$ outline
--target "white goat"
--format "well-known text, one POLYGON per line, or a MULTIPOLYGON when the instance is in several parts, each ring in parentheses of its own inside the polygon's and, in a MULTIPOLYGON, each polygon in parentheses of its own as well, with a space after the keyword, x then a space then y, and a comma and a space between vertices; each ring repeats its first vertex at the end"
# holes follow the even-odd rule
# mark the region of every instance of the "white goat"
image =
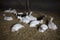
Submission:
POLYGON ((21 22, 29 24, 28 23, 33 20, 37 20, 37 18, 32 16, 31 14, 33 13, 30 13, 29 16, 27 12, 25 17, 17 16, 19 20, 20 18, 21 22))
POLYGON ((3 11, 9 13, 17 14, 17 11, 15 9, 11 10, 11 8, 8 10, 3 11))
POLYGON ((17 24, 13 25, 13 27, 11 29, 12 32, 15 32, 22 28, 24 28, 24 26, 20 24, 17 24))
POLYGON ((57 29, 57 25, 55 24, 53 24, 55 23, 51 21, 53 21, 53 17, 51 17, 51 18, 48 25, 49 29, 56 30, 57 29))
POLYGON ((4 20, 8 21, 12 21, 14 19, 11 17, 7 16, 4 14, 3 13, 4 19, 4 20))
POLYGON ((8 9, 10 10, 6 10, 3 12, 10 12, 11 10, 11 8, 8 9))
POLYGON ((36 25, 44 23, 43 22, 43 20, 37 21, 39 20, 34 20, 30 23, 30 27, 36 27, 36 25))
POLYGON ((32 17, 32 12, 30 12, 29 16, 27 12, 26 14, 27 14, 26 18, 32 21, 33 20, 37 20, 37 18, 33 16, 32 17))
POLYGON ((45 24, 42 24, 38 30, 39 32, 43 32, 47 30, 48 28, 49 27, 45 24))

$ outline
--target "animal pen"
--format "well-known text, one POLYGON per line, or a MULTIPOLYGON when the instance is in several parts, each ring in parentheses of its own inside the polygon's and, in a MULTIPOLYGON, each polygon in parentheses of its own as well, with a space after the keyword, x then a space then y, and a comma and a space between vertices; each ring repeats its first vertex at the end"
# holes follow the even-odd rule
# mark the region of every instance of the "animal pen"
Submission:
POLYGON ((49 0, 0 0, 0 40, 60 40, 60 14, 59 16, 60 12, 59 9, 60 11, 60 5, 59 7, 60 2, 59 1, 49 0))

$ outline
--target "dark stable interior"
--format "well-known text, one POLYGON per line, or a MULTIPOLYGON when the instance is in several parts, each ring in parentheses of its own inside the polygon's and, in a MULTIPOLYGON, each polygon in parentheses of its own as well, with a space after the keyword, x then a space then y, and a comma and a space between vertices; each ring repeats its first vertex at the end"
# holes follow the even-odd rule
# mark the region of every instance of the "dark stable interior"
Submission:
MULTIPOLYGON (((29 9, 32 10, 45 11, 58 12, 59 12, 60 8, 60 1, 56 0, 29 0, 29 9)), ((27 0, 0 0, 0 9, 7 9, 11 8, 18 9, 27 10, 27 0)))
MULTIPOLYGON (((0 0, 0 40, 60 40, 60 1, 56 0, 0 0), (21 21, 17 19, 16 15, 8 13, 4 13, 3 11, 9 9, 10 8, 15 9, 20 12, 21 11, 27 11, 25 10, 29 11, 33 11, 33 15, 39 18, 40 16, 44 14, 49 16, 46 18, 48 19, 50 15, 51 16, 55 18, 54 19, 53 22, 57 25, 58 29, 54 31, 49 29, 44 32, 45 33, 38 32, 38 29, 37 31, 38 28, 30 28, 29 25, 27 25, 18 21, 21 21), (23 29, 19 30, 19 33, 15 32, 11 32, 11 28, 14 24, 18 23, 25 25, 24 26, 26 27, 23 29), (4 19, 3 14, 6 14, 8 16, 12 16, 14 20, 13 20, 9 22, 2 19, 4 19), (27 2, 28 1, 30 2, 27 2)), ((39 20, 39 19, 38 18, 38 20, 39 20)))

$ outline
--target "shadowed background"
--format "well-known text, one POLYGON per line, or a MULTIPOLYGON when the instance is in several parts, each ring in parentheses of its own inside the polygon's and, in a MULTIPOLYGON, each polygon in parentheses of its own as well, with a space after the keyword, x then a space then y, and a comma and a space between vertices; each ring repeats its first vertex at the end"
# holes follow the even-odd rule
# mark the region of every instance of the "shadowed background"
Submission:
MULTIPOLYGON (((34 10, 45 11, 46 11, 59 12, 60 8, 60 1, 56 0, 28 0, 30 1, 29 8, 30 6, 30 10, 34 10)), ((26 10, 26 0, 0 0, 0 9, 7 9, 12 8, 19 9, 26 10)))
MULTIPOLYGON (((56 2, 55 0, 30 0, 30 10, 33 10, 34 12, 33 13, 34 15, 38 17, 39 16, 43 14, 54 17, 54 22, 58 26, 58 29, 56 31, 50 30, 49 29, 45 32, 43 33, 38 32, 36 28, 30 28, 29 25, 23 24, 22 22, 21 24, 23 24, 27 28, 19 30, 19 33, 17 33, 15 32, 15 33, 13 33, 11 32, 11 29, 10 30, 11 26, 16 23, 20 23, 18 20, 15 15, 9 13, 6 13, 6 15, 11 16, 15 19, 9 22, 8 21, 4 21, 4 17, 3 17, 3 14, 5 14, 3 11, 0 11, 0 40, 60 40, 60 15, 59 15, 60 13, 59 12, 60 11, 60 1, 57 0, 56 2), (54 12, 54 13, 53 12, 54 12)), ((0 0, 0 10, 5 10, 6 9, 12 8, 12 9, 19 9, 20 11, 22 10, 28 10, 26 9, 26 0, 0 0), (20 9, 22 9, 20 10, 20 9)))

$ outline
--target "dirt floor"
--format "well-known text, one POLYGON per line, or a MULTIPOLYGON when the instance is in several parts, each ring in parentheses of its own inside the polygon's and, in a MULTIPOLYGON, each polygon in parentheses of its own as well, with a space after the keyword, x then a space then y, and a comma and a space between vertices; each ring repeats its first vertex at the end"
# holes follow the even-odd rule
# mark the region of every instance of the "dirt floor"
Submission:
POLYGON ((59 14, 55 13, 57 14, 53 13, 47 12, 43 13, 45 12, 39 12, 35 11, 33 14, 34 16, 39 17, 40 15, 44 15, 44 14, 49 16, 53 16, 54 17, 54 21, 55 23, 58 27, 59 28, 55 31, 49 29, 44 32, 45 33, 38 32, 37 28, 30 28, 28 24, 26 24, 19 22, 19 21, 14 14, 12 14, 6 13, 7 16, 11 16, 15 19, 11 21, 10 22, 6 21, 3 20, 4 17, 3 16, 4 12, 0 11, 0 40, 60 40, 60 18, 59 14), (15 32, 14 33, 12 32, 11 31, 12 24, 13 25, 16 23, 20 23, 26 27, 24 28, 19 30, 19 33, 15 32))

